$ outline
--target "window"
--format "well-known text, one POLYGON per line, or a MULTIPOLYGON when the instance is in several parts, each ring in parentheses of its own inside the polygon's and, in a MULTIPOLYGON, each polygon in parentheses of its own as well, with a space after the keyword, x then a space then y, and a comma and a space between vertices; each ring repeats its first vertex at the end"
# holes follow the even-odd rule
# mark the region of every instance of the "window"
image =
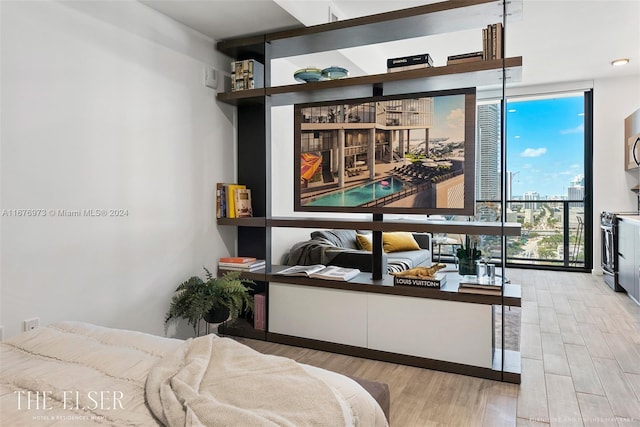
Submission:
MULTIPOLYGON (((506 198, 506 221, 522 223, 522 236, 507 239, 507 263, 513 265, 531 265, 583 270, 591 269, 591 242, 585 238, 592 235, 590 218, 591 194, 591 91, 558 95, 507 99, 506 118, 505 158, 507 175, 504 181, 501 176, 501 165, 500 104, 496 102, 479 103, 477 107, 476 194, 476 214, 480 220, 493 221, 500 219, 503 181, 506 198)), ((500 260, 501 239, 484 236, 482 252, 500 260)))

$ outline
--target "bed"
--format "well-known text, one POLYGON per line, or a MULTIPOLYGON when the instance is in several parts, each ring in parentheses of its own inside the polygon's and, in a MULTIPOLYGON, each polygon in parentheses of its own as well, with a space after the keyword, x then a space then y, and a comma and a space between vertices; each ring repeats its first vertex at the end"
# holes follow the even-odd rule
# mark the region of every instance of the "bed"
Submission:
POLYGON ((303 364, 285 358, 261 354, 234 340, 212 334, 184 341, 132 331, 113 329, 77 322, 59 322, 27 332, 2 343, 0 359, 0 411, 3 425, 19 426, 30 425, 46 426, 90 425, 145 426, 165 425, 170 426, 278 425, 287 426, 313 425, 318 426, 387 426, 387 414, 378 402, 388 405, 388 388, 378 383, 352 379, 334 372, 303 364), (377 401, 364 387, 375 390, 377 401))

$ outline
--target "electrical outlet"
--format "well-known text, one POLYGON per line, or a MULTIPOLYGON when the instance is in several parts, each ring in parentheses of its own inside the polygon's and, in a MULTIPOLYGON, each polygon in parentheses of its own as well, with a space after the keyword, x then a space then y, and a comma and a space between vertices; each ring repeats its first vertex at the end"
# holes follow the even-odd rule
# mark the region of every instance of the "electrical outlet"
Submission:
POLYGON ((39 327, 39 325, 40 319, 37 317, 33 317, 35 318, 25 319, 23 322, 23 327, 24 331, 29 331, 39 327))

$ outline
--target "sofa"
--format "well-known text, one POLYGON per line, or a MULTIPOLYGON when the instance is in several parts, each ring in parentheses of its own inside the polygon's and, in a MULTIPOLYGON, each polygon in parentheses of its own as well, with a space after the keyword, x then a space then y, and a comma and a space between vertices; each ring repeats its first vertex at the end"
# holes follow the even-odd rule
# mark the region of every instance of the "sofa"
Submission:
MULTIPOLYGON (((316 230, 310 234, 311 240, 296 243, 282 261, 286 265, 310 265, 317 264, 332 265, 351 268, 356 268, 364 272, 372 272, 372 254, 370 248, 371 231, 339 230, 316 230)), ((382 259, 383 271, 398 272, 418 266, 430 266, 432 262, 432 235, 425 233, 384 232, 383 237, 383 250, 382 259)))

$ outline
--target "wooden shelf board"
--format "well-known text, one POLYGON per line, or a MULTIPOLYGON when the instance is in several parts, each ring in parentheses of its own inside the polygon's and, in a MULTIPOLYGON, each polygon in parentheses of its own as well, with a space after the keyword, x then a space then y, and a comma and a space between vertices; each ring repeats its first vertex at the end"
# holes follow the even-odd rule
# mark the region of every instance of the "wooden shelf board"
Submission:
POLYGON ((493 305, 521 306, 521 293, 520 286, 515 284, 505 284, 504 289, 504 298, 500 295, 486 295, 458 293, 458 282, 455 277, 458 273, 453 273, 447 277, 447 283, 441 288, 428 288, 413 286, 393 286, 393 275, 384 275, 382 280, 373 280, 370 273, 361 273, 350 281, 346 282, 307 278, 299 276, 289 276, 274 274, 288 266, 273 265, 266 275, 266 280, 270 282, 284 283, 316 287, 395 295, 453 301, 469 303, 493 305))
MULTIPOLYGON (((332 80, 286 85, 224 93, 220 93, 216 96, 219 101, 237 105, 243 103, 261 103, 264 95, 271 97, 271 101, 273 106, 344 99, 352 99, 374 96, 374 88, 382 88, 382 95, 388 95, 452 89, 463 87, 473 87, 497 85, 501 83, 503 60, 486 60, 445 66, 424 68, 399 72, 370 75, 332 80)), ((508 83, 519 81, 521 77, 522 57, 512 57, 503 59, 508 83)))
POLYGON ((251 217, 247 218, 217 218, 217 224, 220 225, 245 226, 243 227, 266 227, 267 222, 265 217, 251 217))
MULTIPOLYGON (((278 58, 361 46, 426 36, 482 27, 502 21, 502 4, 493 0, 457 0, 455 1, 446 1, 351 19, 341 20, 336 22, 276 32, 266 35, 266 40, 271 46, 271 58, 278 58)), ((509 3, 508 21, 522 19, 522 0, 514 0, 509 3)))
POLYGON ((255 104, 264 104, 265 100, 266 88, 257 88, 231 92, 221 92, 217 94, 217 100, 223 102, 234 105, 255 104))
POLYGON ((400 219, 377 221, 358 219, 314 218, 290 217, 273 217, 266 220, 267 226, 274 227, 307 228, 317 228, 356 229, 378 231, 399 231, 466 234, 477 235, 494 235, 519 236, 521 232, 521 227, 519 223, 508 222, 503 225, 499 222, 455 221, 420 220, 400 219))

